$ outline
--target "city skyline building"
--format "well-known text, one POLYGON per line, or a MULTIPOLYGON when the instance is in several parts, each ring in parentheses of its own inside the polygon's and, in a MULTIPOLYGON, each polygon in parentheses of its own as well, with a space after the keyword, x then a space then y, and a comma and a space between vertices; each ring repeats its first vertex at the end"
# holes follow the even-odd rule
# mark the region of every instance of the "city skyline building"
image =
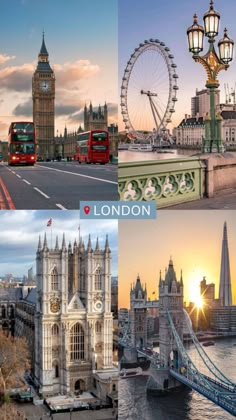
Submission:
MULTIPOLYGON (((196 93, 194 97, 191 98, 191 115, 193 118, 196 117, 205 117, 207 113, 208 115, 210 112, 210 94, 209 89, 204 89, 200 90, 196 89, 196 93)), ((215 92, 215 102, 216 106, 218 106, 220 102, 220 91, 218 88, 215 92)))
POLYGON ((222 306, 231 306, 232 304, 232 295, 231 284, 230 267, 229 250, 228 245, 227 228, 227 224, 228 223, 224 222, 223 233, 222 245, 221 260, 220 281, 219 292, 219 298, 222 302, 222 306))

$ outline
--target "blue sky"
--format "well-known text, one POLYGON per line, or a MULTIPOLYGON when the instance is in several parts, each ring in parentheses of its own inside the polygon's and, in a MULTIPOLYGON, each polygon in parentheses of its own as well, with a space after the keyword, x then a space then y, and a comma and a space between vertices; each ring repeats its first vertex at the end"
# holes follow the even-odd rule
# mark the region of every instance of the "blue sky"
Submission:
POLYGON ((71 0, 67 2, 63 0, 43 0, 39 2, 35 0, 10 0, 1 3, 0 48, 0 139, 4 139, 7 128, 12 116, 20 118, 25 116, 29 118, 32 113, 31 82, 42 40, 42 32, 45 31, 45 40, 49 55, 50 64, 54 68, 56 77, 56 130, 63 131, 65 124, 72 130, 76 128, 82 120, 84 103, 92 100, 94 105, 108 103, 108 111, 110 110, 110 123, 117 120, 117 80, 118 56, 117 49, 118 23, 117 0, 91 0, 87 2, 80 0, 71 0))
POLYGON ((52 243, 54 247, 57 234, 59 241, 59 247, 61 243, 64 232, 67 246, 70 240, 73 245, 75 238, 78 242, 79 231, 78 228, 80 224, 80 233, 84 240, 86 247, 90 232, 93 248, 96 244, 96 239, 98 235, 100 247, 104 247, 106 236, 108 234, 110 247, 112 254, 112 275, 117 276, 117 257, 118 251, 117 236, 118 222, 112 220, 88 221, 79 219, 79 211, 49 211, 45 210, 35 211, 29 211, 19 210, 17 211, 1 211, 0 261, 0 276, 6 273, 10 273, 17 277, 27 273, 28 269, 33 265, 35 270, 35 261, 39 235, 41 235, 42 240, 46 231, 49 248, 51 248, 51 227, 47 227, 48 220, 52 217, 52 243))
MULTIPOLYGON (((149 0, 143 1, 127 0, 119 0, 119 11, 118 15, 119 25, 119 80, 121 80, 125 66, 131 54, 138 45, 146 39, 153 38, 157 38, 164 42, 170 49, 175 58, 175 62, 177 65, 177 73, 179 77, 178 83, 180 88, 178 94, 179 101, 177 102, 176 109, 173 119, 174 125, 178 124, 185 114, 190 114, 191 110, 190 99, 195 93, 196 88, 201 89, 205 87, 206 76, 205 71, 201 65, 194 62, 188 49, 186 30, 193 23, 193 14, 197 12, 199 19, 199 24, 202 24, 202 19, 203 15, 209 8, 209 0, 183 0, 177 1, 149 0)), ((220 30, 216 45, 218 51, 217 46, 219 39, 223 37, 223 31, 226 25, 230 37, 236 42, 236 27, 235 23, 236 11, 236 0, 228 0, 224 2, 216 0, 213 7, 221 14, 220 26, 220 30)), ((228 83, 230 87, 234 88, 236 80, 236 58, 228 70, 220 72, 219 79, 221 86, 221 102, 225 101, 224 87, 224 83, 228 83)), ((204 53, 207 52, 207 39, 205 39, 205 46, 204 53)))

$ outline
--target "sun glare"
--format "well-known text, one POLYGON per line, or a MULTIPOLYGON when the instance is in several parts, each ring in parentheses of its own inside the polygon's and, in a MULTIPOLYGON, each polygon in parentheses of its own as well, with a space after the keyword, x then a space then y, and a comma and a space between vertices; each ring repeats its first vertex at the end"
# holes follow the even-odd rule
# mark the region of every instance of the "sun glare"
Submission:
POLYGON ((195 296, 194 302, 196 306, 198 309, 202 309, 204 304, 202 297, 199 295, 200 296, 195 296))

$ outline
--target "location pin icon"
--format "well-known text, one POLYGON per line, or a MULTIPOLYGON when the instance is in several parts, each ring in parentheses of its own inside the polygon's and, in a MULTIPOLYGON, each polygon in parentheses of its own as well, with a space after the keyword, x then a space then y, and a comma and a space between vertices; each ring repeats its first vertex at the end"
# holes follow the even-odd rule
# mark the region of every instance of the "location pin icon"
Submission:
POLYGON ((88 215, 90 211, 90 207, 88 206, 84 206, 84 211, 86 215, 88 215))

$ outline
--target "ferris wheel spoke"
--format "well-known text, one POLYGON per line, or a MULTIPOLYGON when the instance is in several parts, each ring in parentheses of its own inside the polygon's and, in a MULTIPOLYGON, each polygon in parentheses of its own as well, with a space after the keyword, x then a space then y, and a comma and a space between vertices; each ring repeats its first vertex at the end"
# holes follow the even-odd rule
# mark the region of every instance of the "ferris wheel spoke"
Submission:
POLYGON ((121 100, 122 115, 126 130, 135 132, 137 137, 143 138, 150 135, 154 127, 157 132, 164 128, 170 122, 176 100, 176 78, 179 77, 175 74, 175 70, 176 65, 173 64, 173 58, 165 44, 157 40, 150 40, 143 43, 137 48, 131 56, 127 64, 122 81, 121 100))

